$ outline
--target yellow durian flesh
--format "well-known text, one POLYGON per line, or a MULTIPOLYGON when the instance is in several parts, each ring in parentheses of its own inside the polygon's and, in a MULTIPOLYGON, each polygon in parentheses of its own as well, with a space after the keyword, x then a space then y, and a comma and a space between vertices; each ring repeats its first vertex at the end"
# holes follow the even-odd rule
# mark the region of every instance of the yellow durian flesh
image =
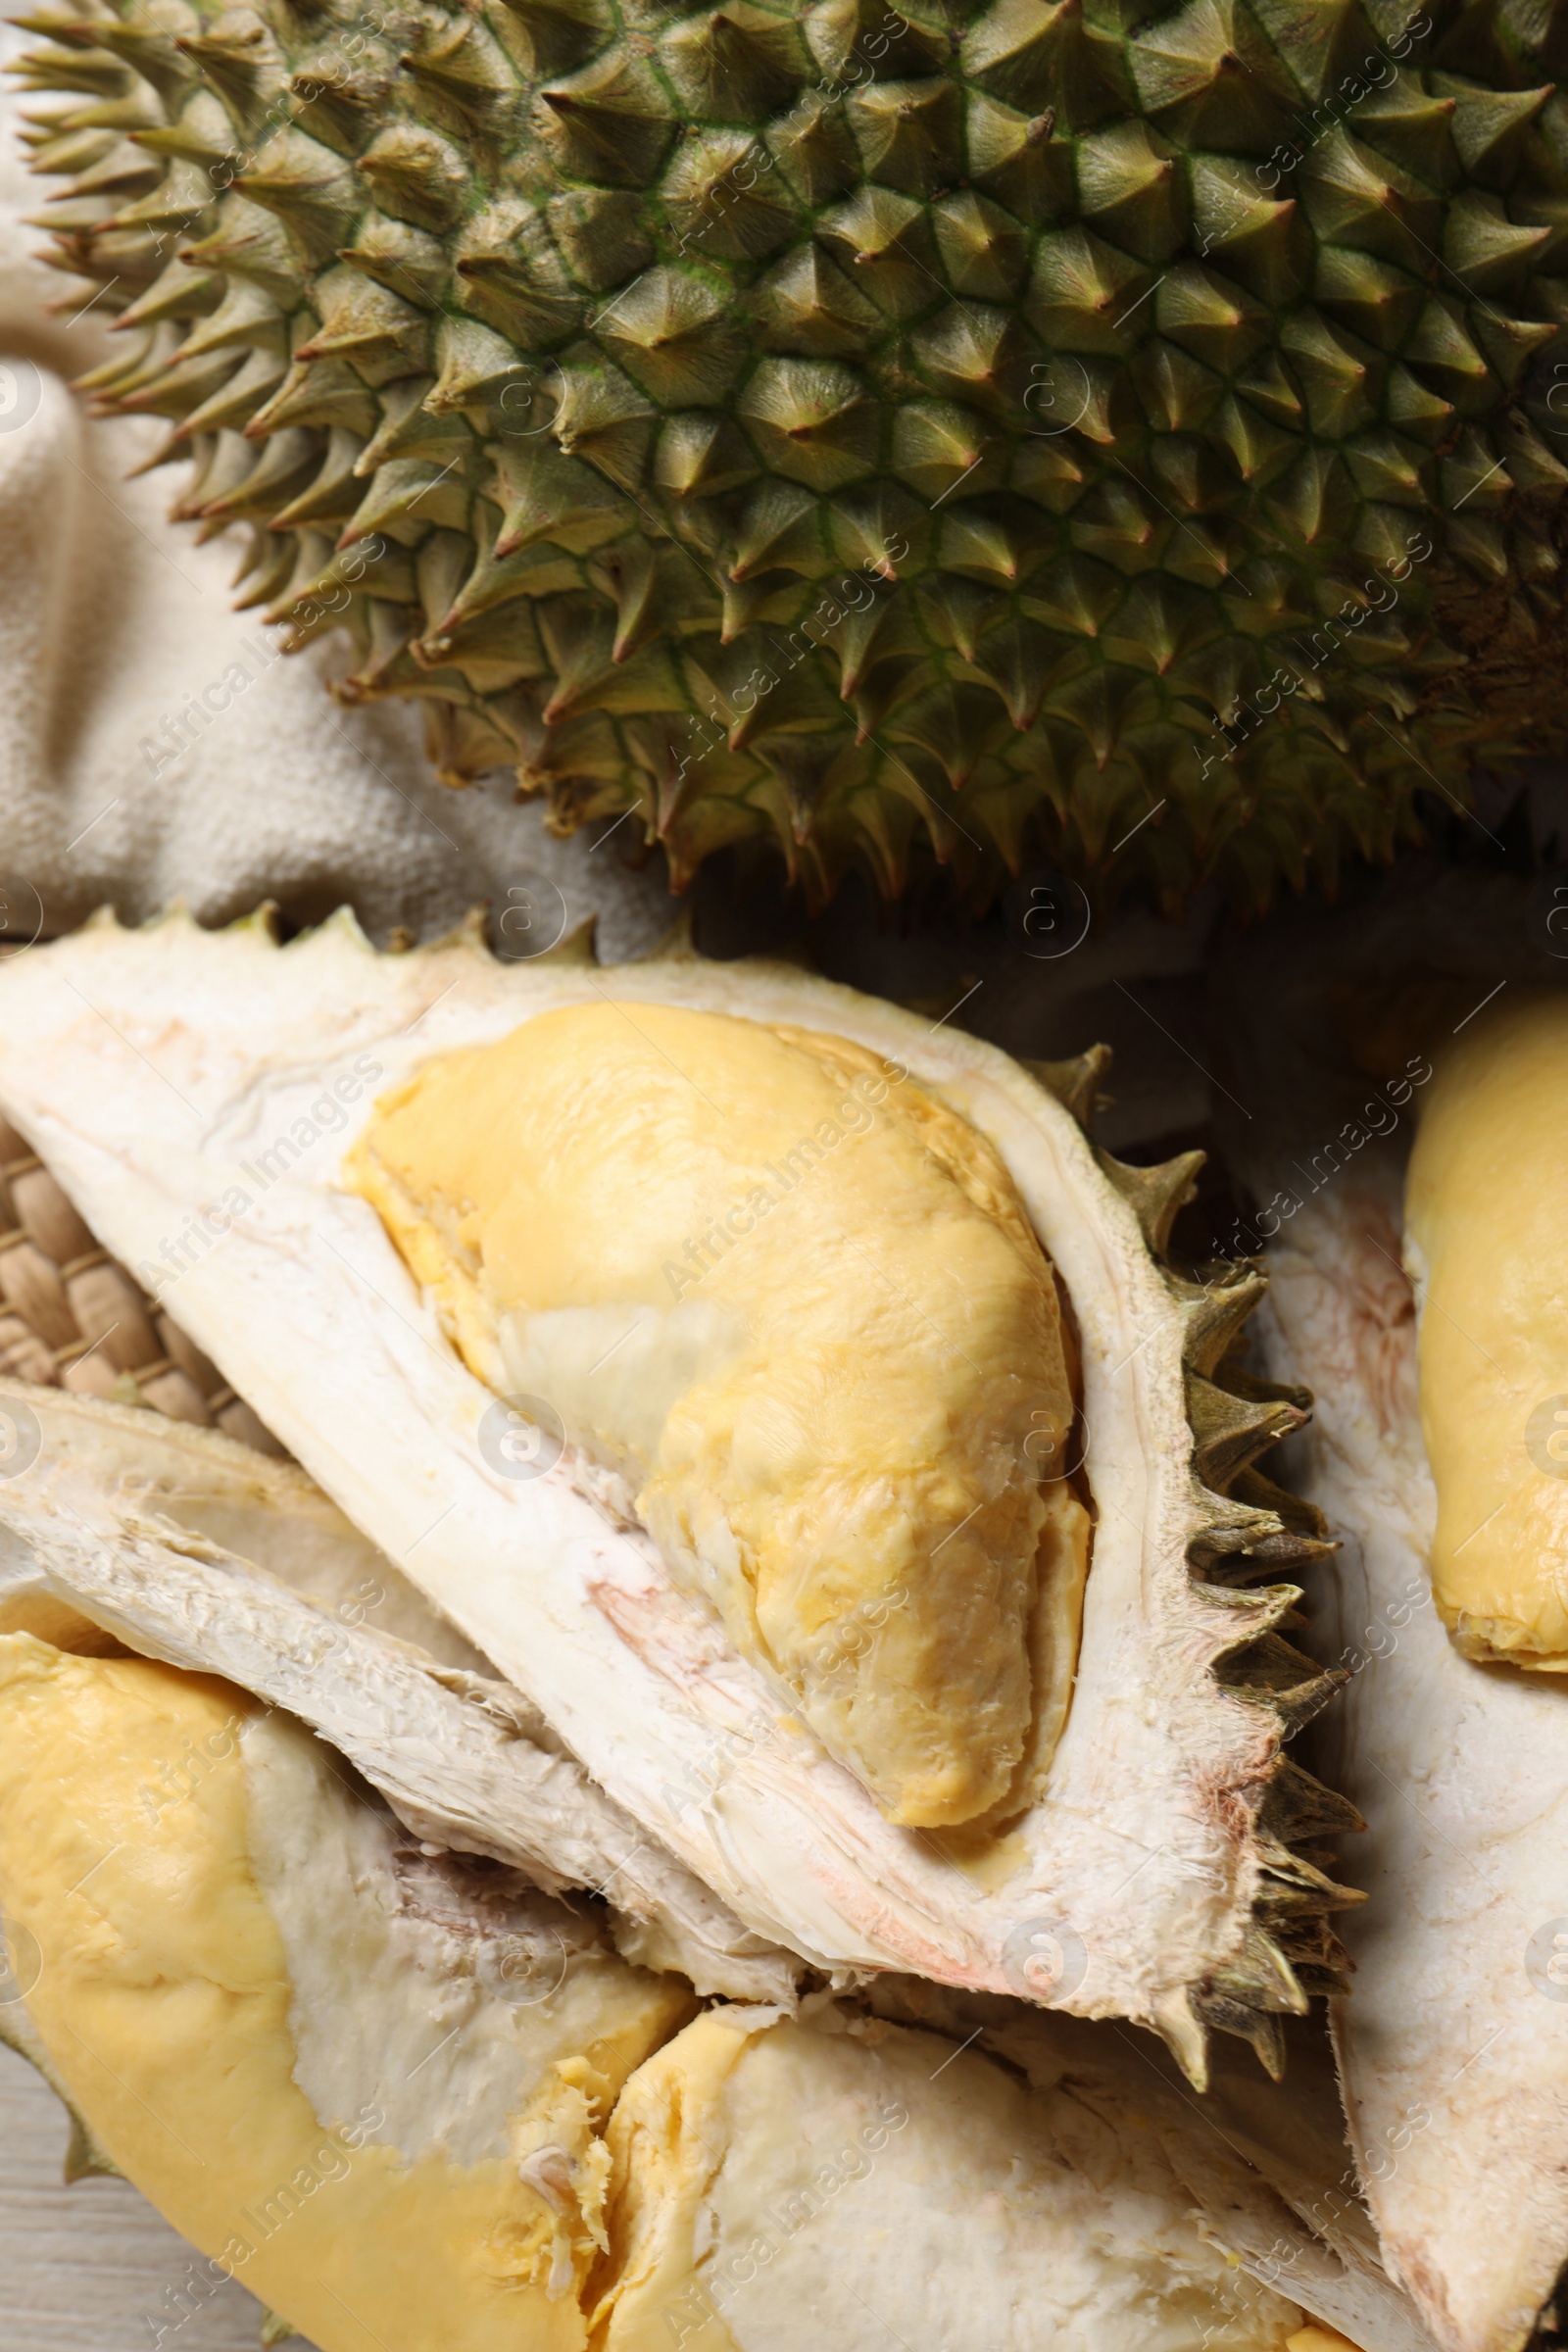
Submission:
POLYGON ((1466 1654, 1552 1672, 1568 1671, 1568 999, 1553 997, 1506 1004, 1463 1031, 1442 1058, 1425 1098, 1406 1183, 1406 1250, 1422 1297, 1418 1365, 1422 1436, 1438 1494, 1438 1520, 1431 1557, 1435 1599, 1444 1621, 1466 1654))
MULTIPOLYGON (((254 1793, 243 1751, 254 1735, 284 1775, 283 1794, 306 1850, 333 1808, 312 1813, 311 1776, 324 1774, 350 1815, 365 1800, 342 1791, 343 1766, 299 1727, 226 1684, 141 1659, 73 1656, 24 1634, 0 1639, 0 1901, 15 1946, 35 1955, 27 2011, 67 2094, 111 2157, 192 2243, 327 2352, 360 2352, 368 2340, 409 2352, 579 2352, 587 2337, 576 2291, 600 2241, 606 2156, 598 2129, 627 2076, 691 2011, 690 1995, 674 1979, 651 1979, 608 1953, 592 1960, 593 2001, 576 1974, 564 1980, 566 2001, 494 2002, 476 1982, 453 1986, 458 2041, 485 2032, 524 2091, 496 2150, 468 2160, 406 2128, 422 2096, 452 2142, 495 2137, 492 2117, 468 2113, 485 2069, 456 2077, 448 2049, 417 2071, 399 2061, 334 2112, 307 2096, 313 2036, 321 2049, 347 2034, 371 2053, 388 2022, 334 2005, 305 2030, 289 1927, 258 1885, 254 1793), (499 2048, 511 2019, 522 2052, 499 2048)), ((352 1883, 330 1837, 289 1863, 297 1905, 316 1895, 334 1917, 376 1913, 377 1894, 352 1883)), ((346 2002, 380 1920, 363 1916, 341 1958, 346 2002)), ((447 2032, 446 2011, 422 2033, 431 2046, 447 2032)), ((318 1920, 312 1938, 332 1965, 318 1920)))
POLYGON ((613 1475, 676 1576, 715 1605, 736 1647, 780 1678, 826 1747, 856 1772, 894 1820, 920 1826, 957 1825, 1029 1800, 1060 1728, 1076 1640, 1087 1517, 1060 1478, 1074 1406, 1054 1275, 1002 1160, 983 1137, 901 1068, 843 1039, 662 1004, 604 1002, 546 1011, 498 1042, 436 1058, 380 1103, 351 1161, 350 1178, 377 1207, 415 1275, 429 1288, 471 1369, 510 1396, 530 1399, 613 1475))

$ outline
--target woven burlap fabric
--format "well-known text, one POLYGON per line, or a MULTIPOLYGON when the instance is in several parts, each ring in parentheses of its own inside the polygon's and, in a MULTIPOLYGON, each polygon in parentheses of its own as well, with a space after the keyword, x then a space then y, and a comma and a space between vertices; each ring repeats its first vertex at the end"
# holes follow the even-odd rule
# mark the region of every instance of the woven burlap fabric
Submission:
POLYGON ((91 1396, 151 1407, 174 1419, 214 1427, 270 1454, 283 1451, 254 1413, 168 1313, 157 1308, 128 1274, 96 1240, 46 1166, 10 1126, 0 1119, 0 1368, 16 1377, 91 1396))

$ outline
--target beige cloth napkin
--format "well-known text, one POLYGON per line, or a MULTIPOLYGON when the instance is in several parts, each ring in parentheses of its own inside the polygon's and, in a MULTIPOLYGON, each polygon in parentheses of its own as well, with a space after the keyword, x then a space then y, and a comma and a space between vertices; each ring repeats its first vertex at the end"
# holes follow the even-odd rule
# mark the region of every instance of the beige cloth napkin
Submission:
MULTIPOLYGON (((422 937, 481 900, 529 910, 528 945, 597 909, 601 955, 613 960, 649 947, 673 918, 659 860, 637 874, 619 862, 625 836, 593 853, 586 838, 557 843, 502 776, 461 793, 443 788, 422 759, 418 713, 399 704, 342 710, 326 695, 322 674, 348 665, 341 640, 286 659, 256 613, 233 613, 228 596, 242 542, 238 533, 201 545, 166 517, 186 468, 124 479, 164 435, 159 419, 88 420, 67 384, 118 349, 100 306, 79 317, 48 317, 44 306, 93 294, 33 258, 46 239, 21 218, 37 211, 49 184, 25 174, 14 135, 17 100, 0 102, 0 942, 69 927, 108 901, 129 921, 182 898, 203 921, 221 921, 272 897, 296 919, 317 920, 346 899, 374 935, 401 923, 422 937)), ((0 57, 26 45, 6 27, 0 57)))

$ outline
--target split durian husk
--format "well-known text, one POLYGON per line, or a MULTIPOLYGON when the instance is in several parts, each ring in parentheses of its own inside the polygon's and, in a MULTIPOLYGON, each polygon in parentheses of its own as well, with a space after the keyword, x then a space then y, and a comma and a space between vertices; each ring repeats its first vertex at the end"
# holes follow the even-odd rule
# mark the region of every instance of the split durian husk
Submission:
MULTIPOLYGON (((1063 1101, 995 1050, 787 968, 665 958, 601 975, 583 950, 527 967, 494 963, 473 937, 379 958, 343 921, 279 952, 261 922, 212 936, 177 918, 136 935, 101 923, 0 973, 0 1100, 93 1225, 172 1309, 336 1500, 540 1713, 610 1796, 711 1888, 751 1934, 828 1973, 895 1969, 1154 2022, 1200 2075, 1204 2021, 1243 2032, 1277 2065, 1280 2015, 1336 1979, 1325 1839, 1354 1817, 1279 1757, 1279 1740, 1334 1688, 1271 1630, 1298 1589, 1257 1581, 1315 1556, 1318 1527, 1250 1469, 1259 1448, 1299 1418, 1300 1399, 1233 1380, 1224 1354, 1258 1293, 1250 1274, 1185 1283, 1155 1259, 1191 1169, 1124 1170, 1096 1153, 1063 1101), (706 1013, 826 1037, 895 1060, 998 1156, 1061 1284, 1080 1347, 1088 1494, 1097 1519, 1072 1704, 1041 1796, 1002 1835, 960 1851, 898 1827, 682 1588, 590 1463, 567 1451, 551 1475, 520 1482, 487 1472, 478 1433, 497 1398, 464 1367, 370 1205, 348 1191, 347 1157, 380 1097, 443 1055, 504 1039, 546 1012, 608 1002, 706 1013), (1019 1974, 1041 1939, 1070 1964, 1019 1974)), ((1073 1100, 1092 1096, 1095 1062, 1055 1076, 1073 1100)))
POLYGON ((749 1932, 710 1890, 594 1785, 537 1713, 293 1465, 276 1464, 220 1436, 140 1411, 0 1381, 0 1418, 37 1433, 37 1457, 5 1480, 0 1518, 10 1547, 0 1561, 0 1626, 92 1652, 124 1643, 140 1654, 237 1681, 267 1704, 285 1707, 343 1751, 414 1837, 520 1870, 551 1895, 586 1887, 605 1897, 616 1949, 644 1965, 680 1972, 700 1993, 792 2002, 800 1962, 749 1932))
POLYGON ((1551 1018, 1529 1007, 1559 977, 1553 888, 1500 868, 1417 862, 1345 908, 1272 924, 1230 950, 1216 978, 1234 1034, 1229 1082, 1250 1115, 1226 1120, 1226 1159, 1276 1224, 1261 1340, 1265 1362, 1312 1381, 1319 1406, 1298 1455, 1301 1484, 1347 1539, 1322 1587, 1310 1645, 1352 1677, 1342 1701, 1322 1719, 1317 1754, 1368 1822, 1361 1872, 1370 1899, 1346 1926, 1354 1991, 1332 2012, 1350 2137, 1382 2241, 1445 2352, 1513 2352, 1556 2333, 1568 2245, 1568 2044, 1563 2032, 1561 1858, 1568 1833, 1568 1717, 1558 1677, 1466 1655, 1462 1615, 1449 1632, 1442 1607, 1480 1553, 1492 1609, 1510 1592, 1508 1616, 1540 1625, 1558 1552, 1531 1562, 1509 1539, 1488 1559, 1488 1533, 1464 1540, 1500 1503, 1497 1530, 1546 1478, 1522 1444, 1531 1409, 1551 1397, 1554 1166, 1533 1194, 1516 1165, 1551 1117, 1551 1018), (1457 1334, 1448 1356, 1441 1302, 1528 1394, 1515 1403, 1494 1374, 1479 1389, 1457 1334), (1451 1501, 1485 1478, 1494 1488, 1443 1554, 1437 1534, 1451 1501), (1465 1041, 1497 1020, 1490 1052, 1472 1060, 1465 1041), (1432 1346, 1447 1394, 1426 1396, 1432 1346), (1474 1405, 1485 1433, 1455 1418, 1459 1397, 1474 1405))

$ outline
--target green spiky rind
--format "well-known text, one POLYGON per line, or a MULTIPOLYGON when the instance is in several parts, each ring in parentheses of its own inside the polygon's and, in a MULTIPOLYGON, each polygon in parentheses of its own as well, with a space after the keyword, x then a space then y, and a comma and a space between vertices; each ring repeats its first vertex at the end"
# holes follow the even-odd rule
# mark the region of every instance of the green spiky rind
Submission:
MULTIPOLYGON (((1186 1317, 1183 1351, 1188 1422, 1193 1433, 1194 1519, 1188 1565, 1209 1603, 1233 1616, 1236 1633, 1216 1661, 1216 1679, 1243 1701, 1268 1710, 1280 1733, 1269 1768, 1247 1797, 1259 1868, 1244 1948, 1190 1995, 1192 2048, 1175 2045, 1184 2065, 1200 2059, 1205 2028, 1246 2038, 1276 2080, 1284 2069, 1283 2015, 1303 2013, 1310 1997, 1348 1989, 1348 1956, 1331 1924, 1333 1914, 1365 1898, 1332 1877, 1338 1838, 1365 1827, 1354 1806, 1310 1777, 1282 1748, 1350 1677, 1345 1669, 1322 1670, 1276 1630, 1299 1625, 1300 1586, 1289 1580, 1333 1549, 1316 1507, 1288 1494, 1256 1471, 1256 1457, 1305 1422, 1312 1402, 1306 1391, 1259 1381, 1239 1360, 1246 1322, 1267 1292, 1266 1275, 1250 1261, 1217 1263, 1199 1281, 1177 1271, 1170 1260, 1176 1214, 1193 1197, 1204 1154, 1192 1151, 1153 1166, 1129 1165, 1097 1149, 1098 1164, 1137 1215, 1144 1240, 1186 1317)), ((1088 1134, 1111 1053, 1102 1045, 1070 1060, 1029 1064, 1088 1134)))
POLYGON ((62 2168, 62 2179, 68 2187, 91 2178, 124 2178, 120 2169, 103 2148, 72 2101, 22 2000, 14 1999, 0 2005, 0 2042, 16 2051, 34 2068, 59 2100, 69 2119, 70 2134, 62 2168))
POLYGON ((1030 860, 1148 879, 1168 904, 1212 872, 1250 901, 1353 852, 1388 856, 1430 785, 1460 799, 1476 749, 1555 741, 1568 701, 1559 558, 1568 530, 1555 397, 1568 232, 1568 6, 1196 0, 1144 17, 1113 0, 821 0, 805 10, 739 0, 694 16, 652 0, 267 0, 261 14, 171 0, 71 0, 27 20, 44 37, 23 78, 77 101, 36 120, 35 163, 74 179, 45 209, 62 269, 100 281, 130 344, 88 381, 106 408, 167 416, 170 456, 197 459, 176 512, 208 528, 254 526, 245 596, 305 639, 347 620, 361 649, 345 695, 423 697, 437 764, 455 781, 509 760, 564 827, 636 808, 681 880, 726 844, 772 839, 817 897, 858 861, 889 892, 930 852, 976 891, 1030 860))

